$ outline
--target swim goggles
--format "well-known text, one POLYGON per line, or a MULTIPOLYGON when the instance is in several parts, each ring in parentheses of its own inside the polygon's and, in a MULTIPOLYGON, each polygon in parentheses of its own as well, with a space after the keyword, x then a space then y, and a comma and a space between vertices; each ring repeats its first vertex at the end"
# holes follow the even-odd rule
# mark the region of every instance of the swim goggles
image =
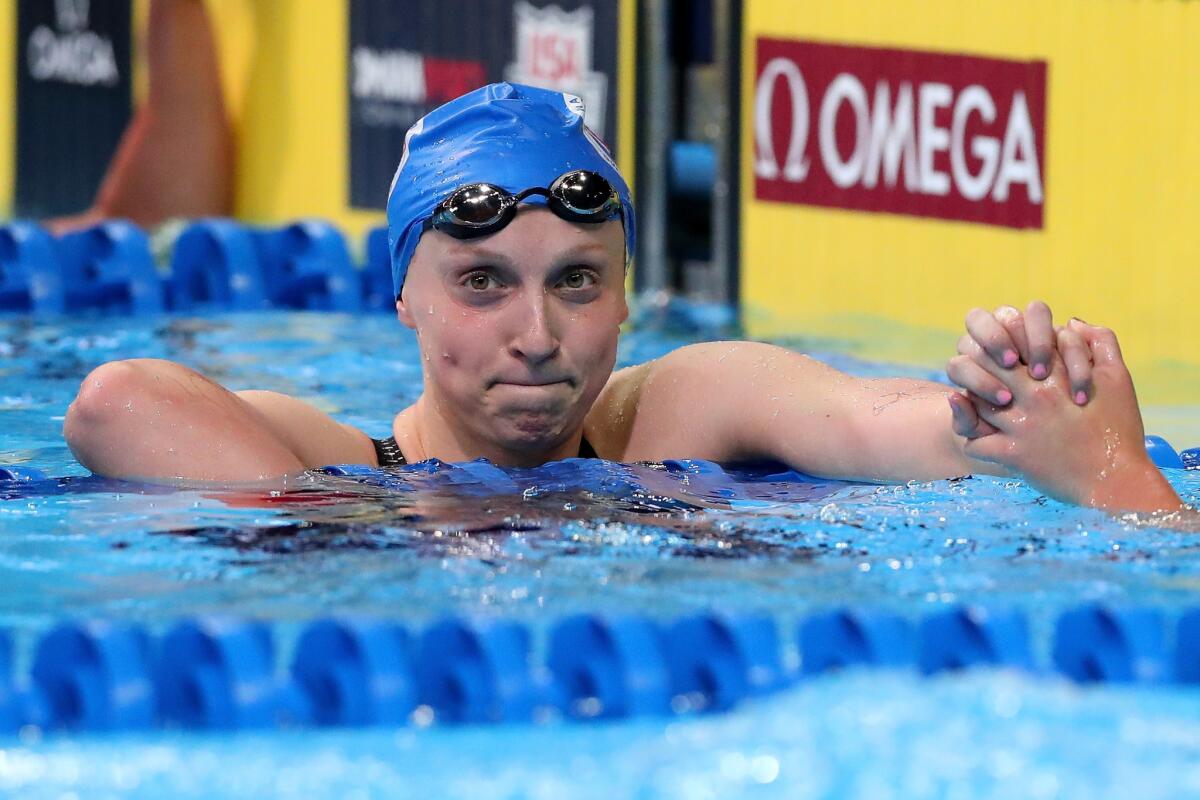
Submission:
POLYGON ((547 207, 560 218, 571 222, 600 223, 622 215, 620 198, 614 187, 599 173, 587 170, 577 170, 560 175, 548 188, 536 187, 526 189, 514 195, 501 187, 487 183, 475 183, 460 187, 435 207, 432 214, 423 224, 423 232, 434 229, 458 239, 471 239, 500 231, 514 219, 520 202, 531 195, 547 197, 547 207))

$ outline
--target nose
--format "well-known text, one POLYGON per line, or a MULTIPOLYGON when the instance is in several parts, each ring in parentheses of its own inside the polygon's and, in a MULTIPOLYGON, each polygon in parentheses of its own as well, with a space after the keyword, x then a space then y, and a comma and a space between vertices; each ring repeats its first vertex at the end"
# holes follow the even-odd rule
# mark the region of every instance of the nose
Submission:
POLYGON ((518 307, 514 309, 519 316, 516 321, 516 335, 510 340, 510 351, 514 356, 535 364, 540 364, 553 358, 559 352, 560 344, 556 321, 552 319, 552 314, 548 301, 548 293, 542 288, 531 293, 527 302, 513 305, 518 307))

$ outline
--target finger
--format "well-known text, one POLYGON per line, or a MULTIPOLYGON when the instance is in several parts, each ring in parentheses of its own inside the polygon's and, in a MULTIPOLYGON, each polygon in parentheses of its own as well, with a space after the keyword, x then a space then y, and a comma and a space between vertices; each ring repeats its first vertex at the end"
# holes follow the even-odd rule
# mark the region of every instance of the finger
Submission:
POLYGON ((1001 434, 981 437, 968 440, 964 445, 964 453, 971 458, 981 461, 1002 464, 1011 454, 1012 439, 1001 434))
POLYGON ((1100 326, 1091 325, 1073 317, 1068 324, 1068 328, 1075 331, 1081 335, 1091 351, 1092 359, 1095 364, 1107 364, 1112 363, 1124 365, 1123 358, 1119 344, 1115 335, 1110 329, 1100 326))
POLYGON ((1025 329, 1024 316, 1018 309, 1009 305, 1004 305, 997 308, 994 313, 994 317, 1004 326, 1016 348, 1020 360, 1028 365, 1030 354, 1025 329))
MULTIPOLYGON (((1010 369, 1006 369, 996 363, 969 334, 963 334, 957 342, 957 350, 959 354, 968 358, 998 381, 998 385, 1004 387, 1015 397, 1019 394, 1019 386, 1026 382, 1025 376, 1010 369)), ((998 399, 998 393, 994 391, 984 395, 991 399, 998 399)))
POLYGON ((949 359, 945 372, 951 381, 969 393, 988 400, 1002 406, 1009 404, 1013 398, 1011 390, 995 376, 977 363, 971 356, 959 355, 949 359))
POLYGON ((1085 405, 1091 393, 1091 374, 1092 370, 1091 351, 1082 335, 1068 326, 1057 329, 1056 341, 1059 354, 1065 366, 1070 387, 1070 395, 1077 405, 1085 405))
POLYGON ((1039 381, 1049 376, 1055 341, 1051 311, 1043 301, 1033 301, 1028 305, 1025 317, 1025 328, 1029 351, 1029 374, 1039 381))
POLYGON ((955 434, 964 438, 971 439, 992 434, 996 431, 994 427, 979 418, 972 403, 968 397, 960 393, 954 392, 947 397, 952 413, 952 427, 955 434))
POLYGON ((1005 412, 1012 411, 1010 407, 1000 406, 985 398, 972 394, 967 394, 975 412, 982 422, 999 431, 1004 431, 1008 429, 1008 416, 1005 412))
POLYGON ((966 327, 969 334, 997 364, 1009 369, 1019 362, 1019 353, 1007 330, 994 315, 980 308, 974 308, 966 315, 966 327))

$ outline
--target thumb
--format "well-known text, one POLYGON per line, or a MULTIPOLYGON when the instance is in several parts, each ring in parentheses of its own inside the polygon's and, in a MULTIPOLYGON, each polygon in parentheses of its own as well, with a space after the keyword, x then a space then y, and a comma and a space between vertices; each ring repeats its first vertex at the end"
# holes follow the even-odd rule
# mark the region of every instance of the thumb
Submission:
POLYGON ((1005 462, 1010 455, 1009 448, 1011 440, 1006 436, 997 435, 995 436, 985 436, 969 440, 965 443, 964 451, 967 456, 976 460, 1006 466, 1005 462))
POLYGON ((974 439, 996 432, 995 428, 979 416, 972 401, 960 392, 953 392, 947 396, 952 414, 952 427, 955 434, 968 439, 974 439))

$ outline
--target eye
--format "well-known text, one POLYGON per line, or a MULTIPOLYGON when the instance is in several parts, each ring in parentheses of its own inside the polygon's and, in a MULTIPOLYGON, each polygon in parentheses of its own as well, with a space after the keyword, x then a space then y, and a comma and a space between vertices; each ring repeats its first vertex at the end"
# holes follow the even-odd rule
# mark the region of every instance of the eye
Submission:
POLYGON ((464 279, 463 284, 468 288, 474 291, 486 291, 493 288, 498 288, 500 284, 493 275, 487 272, 478 271, 467 274, 464 279))
POLYGON ((565 288, 575 290, 588 288, 597 282, 596 276, 591 270, 583 269, 572 269, 564 274, 560 282, 565 288))

